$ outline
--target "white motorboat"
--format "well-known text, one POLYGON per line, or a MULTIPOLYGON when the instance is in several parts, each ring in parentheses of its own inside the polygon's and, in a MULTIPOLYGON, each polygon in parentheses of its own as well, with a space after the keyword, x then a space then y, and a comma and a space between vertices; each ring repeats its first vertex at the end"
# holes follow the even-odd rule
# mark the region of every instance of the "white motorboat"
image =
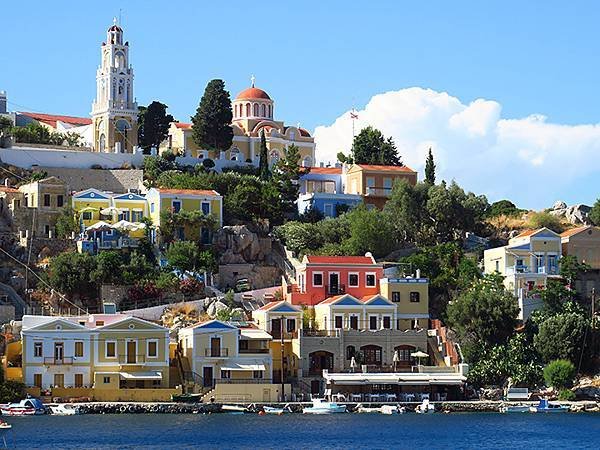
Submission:
POLYGON ((358 413, 381 413, 383 409, 376 407, 366 407, 361 404, 358 404, 355 411, 358 413))
POLYGON ((289 406, 289 404, 286 404, 283 408, 279 408, 266 406, 263 406, 263 409, 264 413, 269 414, 282 415, 280 414, 288 413, 292 412, 289 406))
POLYGON ((530 408, 529 406, 517 405, 504 405, 500 407, 499 411, 502 413, 519 413, 530 412, 530 408))
POLYGON ((249 410, 245 407, 236 405, 222 405, 222 411, 226 413, 233 414, 243 414, 249 410))
POLYGON ((43 404, 39 399, 35 398, 26 398, 17 403, 12 403, 0 405, 0 410, 2 413, 2 415, 14 416, 33 415, 39 415, 44 414, 47 412, 43 404))
POLYGON ((334 402, 329 402, 322 399, 317 398, 312 400, 313 406, 309 407, 303 409, 303 414, 324 414, 347 413, 346 405, 340 405, 334 402))
POLYGON ((554 403, 550 402, 546 399, 540 399, 539 404, 530 408, 530 411, 534 413, 564 413, 569 411, 569 406, 565 406, 558 403, 554 403))
POLYGON ((421 414, 434 413, 435 411, 435 407, 429 401, 429 399, 424 399, 422 403, 415 408, 415 412, 421 414))
POLYGON ((380 409, 381 414, 387 415, 402 414, 406 412, 406 408, 399 405, 382 405, 380 409))
POLYGON ((81 414, 77 405, 69 404, 49 404, 47 405, 52 415, 63 415, 61 416, 81 414))
POLYGON ((0 421, 0 432, 4 431, 9 430, 12 428, 12 425, 1 420, 0 421))

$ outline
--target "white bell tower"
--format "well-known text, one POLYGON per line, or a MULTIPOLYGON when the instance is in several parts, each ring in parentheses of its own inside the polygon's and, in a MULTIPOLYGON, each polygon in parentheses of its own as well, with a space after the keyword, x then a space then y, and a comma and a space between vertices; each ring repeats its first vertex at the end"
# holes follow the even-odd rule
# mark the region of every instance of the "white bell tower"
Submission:
POLYGON ((97 91, 96 98, 92 105, 92 118, 94 129, 94 151, 99 152, 124 152, 131 153, 137 144, 137 128, 138 110, 133 93, 133 70, 129 62, 129 42, 123 42, 123 31, 114 18, 113 25, 107 30, 107 40, 101 45, 101 64, 97 71, 96 79, 97 83, 97 91))

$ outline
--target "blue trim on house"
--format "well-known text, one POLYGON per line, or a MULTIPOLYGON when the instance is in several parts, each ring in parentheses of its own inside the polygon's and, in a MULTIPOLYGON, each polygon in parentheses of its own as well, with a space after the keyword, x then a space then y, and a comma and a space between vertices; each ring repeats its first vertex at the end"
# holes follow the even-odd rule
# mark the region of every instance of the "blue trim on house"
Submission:
POLYGON ((110 197, 104 195, 96 192, 87 192, 87 193, 79 195, 76 194, 74 197, 76 199, 101 199, 106 200, 110 198, 110 197))
POLYGON ((208 322, 204 324, 199 325, 195 328, 204 329, 237 329, 234 326, 215 320, 214 321, 208 322))
POLYGON ((267 312, 299 312, 298 310, 285 303, 281 304, 268 310, 267 312))
POLYGON ((347 297, 342 300, 333 303, 333 305, 346 306, 364 305, 360 301, 355 299, 352 297, 347 297))
POLYGON ((113 197, 113 198, 117 200, 128 200, 145 201, 145 197, 134 193, 125 193, 127 194, 123 194, 113 197))

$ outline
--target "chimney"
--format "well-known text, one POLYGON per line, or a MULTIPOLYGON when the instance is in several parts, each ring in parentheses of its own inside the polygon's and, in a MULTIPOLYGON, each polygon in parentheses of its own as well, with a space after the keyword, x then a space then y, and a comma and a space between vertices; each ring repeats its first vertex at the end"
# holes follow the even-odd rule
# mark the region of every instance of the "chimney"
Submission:
POLYGON ((6 114, 7 112, 7 96, 6 91, 0 91, 0 114, 6 114))
POLYGON ((421 274, 420 269, 416 269, 416 278, 419 279, 421 278, 421 274))
POLYGON ((9 178, 5 178, 4 181, 4 186, 6 187, 10 187, 10 182, 9 178))

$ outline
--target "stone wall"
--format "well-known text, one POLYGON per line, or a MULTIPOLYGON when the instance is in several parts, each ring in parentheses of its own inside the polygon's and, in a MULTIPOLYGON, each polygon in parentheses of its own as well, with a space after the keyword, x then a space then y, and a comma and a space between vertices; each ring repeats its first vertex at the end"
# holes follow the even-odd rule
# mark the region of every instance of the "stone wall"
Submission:
POLYGON ((47 167, 40 167, 40 170, 45 171, 50 176, 54 176, 64 181, 67 186, 68 191, 73 192, 81 191, 92 187, 104 191, 116 193, 124 193, 133 190, 143 190, 143 170, 139 169, 114 169, 110 170, 96 169, 63 168, 47 167))

